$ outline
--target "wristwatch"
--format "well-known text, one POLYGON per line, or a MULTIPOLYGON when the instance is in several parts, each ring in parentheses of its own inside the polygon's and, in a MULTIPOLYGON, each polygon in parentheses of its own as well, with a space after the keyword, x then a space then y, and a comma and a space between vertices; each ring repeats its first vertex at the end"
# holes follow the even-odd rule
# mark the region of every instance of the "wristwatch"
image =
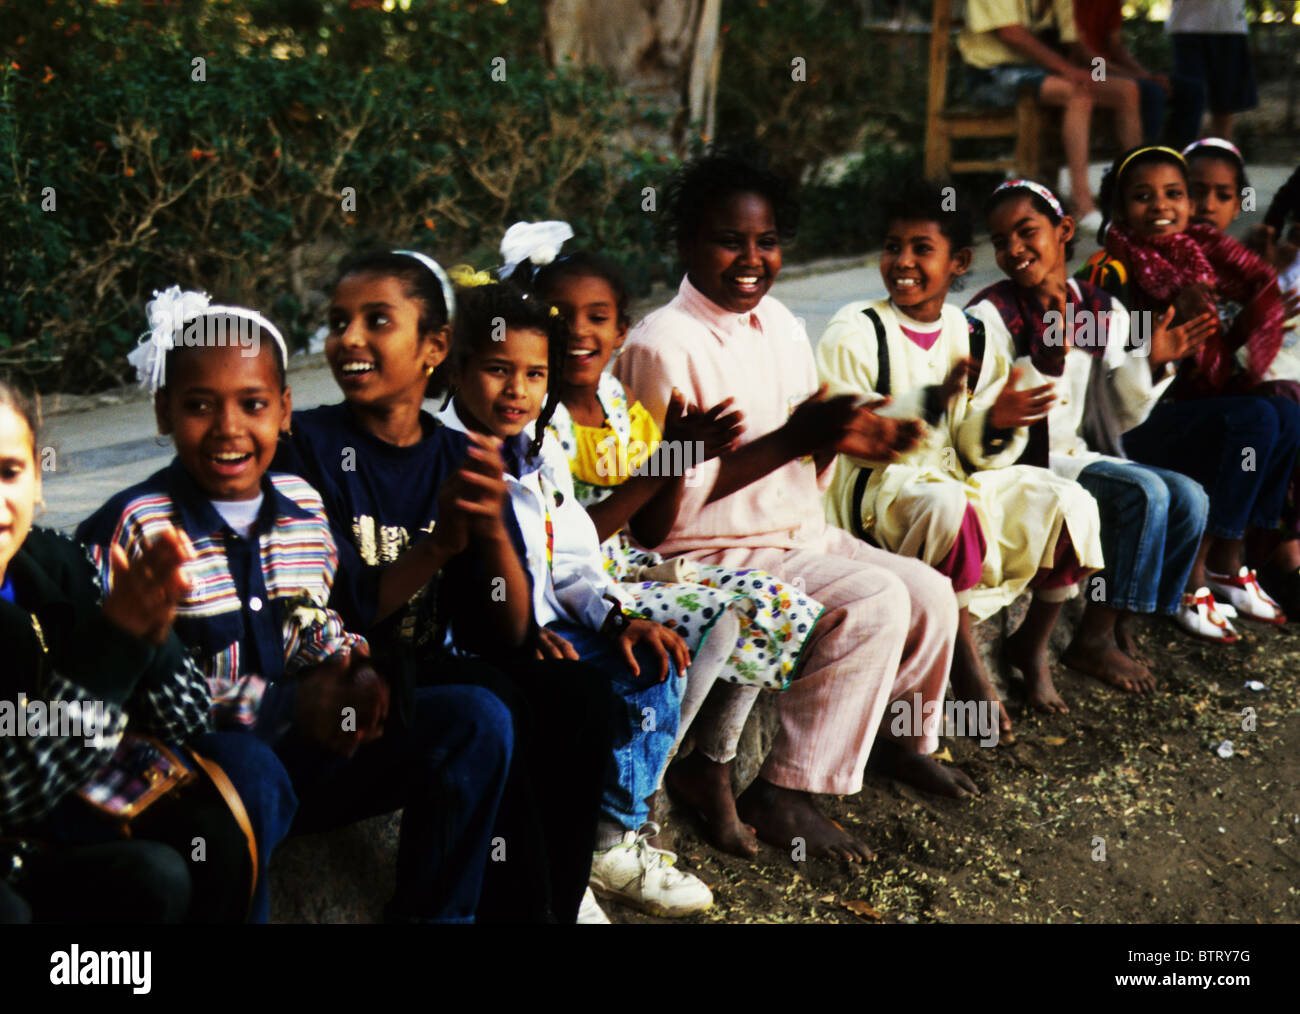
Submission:
POLYGON ((605 598, 613 603, 609 612, 601 625, 600 632, 616 638, 620 637, 629 626, 633 618, 624 612, 621 604, 611 595, 606 595, 605 598))

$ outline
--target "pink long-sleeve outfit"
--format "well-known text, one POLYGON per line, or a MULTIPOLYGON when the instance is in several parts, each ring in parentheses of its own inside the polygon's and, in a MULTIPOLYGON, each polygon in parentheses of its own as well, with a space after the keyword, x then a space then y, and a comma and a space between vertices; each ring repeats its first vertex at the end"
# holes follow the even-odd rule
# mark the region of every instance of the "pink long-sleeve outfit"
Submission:
MULTIPOLYGON (((806 649, 801 674, 780 697, 781 727, 760 775, 775 785, 817 793, 850 794, 860 790, 867 756, 892 700, 931 702, 941 711, 957 628, 957 605, 949 580, 921 561, 881 551, 826 523, 822 499, 832 469, 818 476, 811 458, 793 461, 727 497, 707 504, 721 465, 717 458, 701 465, 686 486, 676 525, 658 551, 733 568, 758 567, 803 588, 827 607, 806 649)), ((721 309, 684 278, 676 298, 633 328, 614 371, 657 420, 662 420, 674 386, 692 403, 708 408, 731 396, 745 418, 745 443, 783 426, 793 408, 817 390, 818 382, 811 347, 803 327, 778 300, 766 296, 754 311, 741 315, 721 309)), ((929 722, 920 736, 899 739, 913 750, 928 754, 938 747, 938 730, 929 722)))

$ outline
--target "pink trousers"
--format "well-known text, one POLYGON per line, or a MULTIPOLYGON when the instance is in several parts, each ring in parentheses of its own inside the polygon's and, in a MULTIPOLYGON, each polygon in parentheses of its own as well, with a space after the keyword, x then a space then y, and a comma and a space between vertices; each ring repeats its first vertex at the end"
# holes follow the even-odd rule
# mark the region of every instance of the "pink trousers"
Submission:
MULTIPOLYGON (((686 554, 695 559, 731 568, 758 567, 789 583, 801 582, 805 592, 827 607, 808 642, 798 678, 780 696, 781 726, 760 776, 776 785, 814 793, 851 794, 860 791, 867 758, 891 701, 904 701, 912 709, 916 698, 942 707, 957 631, 958 609, 950 580, 925 563, 874 548, 839 529, 827 526, 824 536, 802 549, 737 548, 686 554)), ((911 750, 928 755, 938 747, 936 732, 898 739, 911 750)), ((890 735, 890 722, 884 722, 884 735, 890 735)))

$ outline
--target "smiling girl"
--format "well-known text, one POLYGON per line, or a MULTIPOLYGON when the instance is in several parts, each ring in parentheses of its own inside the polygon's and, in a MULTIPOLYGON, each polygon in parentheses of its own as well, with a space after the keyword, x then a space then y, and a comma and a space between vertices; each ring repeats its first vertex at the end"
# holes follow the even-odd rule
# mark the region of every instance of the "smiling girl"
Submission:
POLYGON ((320 490, 341 551, 339 609, 373 641, 376 657, 402 676, 402 698, 465 684, 486 688, 511 707, 515 746, 493 836, 511 842, 510 862, 488 862, 477 916, 484 921, 575 922, 586 889, 597 808, 608 753, 607 680, 597 669, 567 661, 538 663, 530 657, 536 642, 528 580, 519 556, 523 543, 507 495, 500 441, 488 434, 459 432, 440 422, 422 407, 427 394, 442 393, 457 307, 451 284, 436 261, 419 252, 376 251, 353 257, 342 265, 331 298, 326 356, 345 401, 294 415, 294 434, 283 449, 286 466, 300 471, 320 490))
POLYGON ((1185 585, 1205 523, 1206 496, 1195 481, 1179 474, 1124 461, 1119 434, 1143 419, 1173 379, 1170 363, 1204 337, 1210 325, 1208 316, 1192 327, 1171 329, 1163 318, 1147 346, 1131 353, 1128 348, 1129 316, 1117 299, 1067 276, 1075 224, 1049 189, 1031 181, 1015 180, 996 188, 986 207, 996 260, 1008 279, 982 290, 969 305, 990 323, 990 337, 1025 375, 1052 383, 1059 395, 1043 419, 1032 424, 1025 459, 1076 481, 1093 496, 1099 509, 1106 569, 1090 581, 1082 620, 1061 659, 1067 665, 1126 691, 1149 691, 1156 679, 1141 659, 1130 621, 1136 613, 1178 614, 1185 585), (1049 328, 1048 314, 1059 315, 1049 328))
MULTIPOLYGON (((107 590, 85 547, 62 535, 32 524, 41 500, 37 408, 31 400, 0 379, 0 639, 5 651, 0 673, 0 699, 9 711, 0 751, 0 924, 35 922, 84 923, 172 923, 184 921, 191 908, 191 866, 176 848, 152 841, 116 839, 116 830, 84 828, 87 807, 75 792, 112 758, 129 718, 132 731, 146 731, 180 744, 205 731, 209 693, 202 676, 170 629, 191 551, 183 536, 170 529, 134 560, 114 552, 111 590, 107 590), (76 707, 105 718, 98 738, 88 724, 77 735, 29 725, 25 735, 14 735, 14 710, 29 700, 49 707, 76 707)), ((234 881, 217 886, 235 893, 234 881)))
POLYGON ((757 568, 802 588, 827 608, 808 642, 802 673, 780 697, 781 728, 759 776, 737 801, 738 814, 767 842, 788 851, 799 837, 810 854, 861 862, 873 856, 864 843, 823 815, 812 795, 858 793, 869 756, 877 768, 930 790, 960 797, 979 793, 967 775, 930 759, 938 744, 937 729, 917 714, 904 725, 882 721, 892 703, 907 714, 942 703, 957 629, 957 607, 949 582, 923 563, 874 548, 826 524, 822 499, 837 452, 885 461, 916 444, 919 427, 858 408, 854 396, 824 397, 806 333, 790 312, 769 293, 782 267, 782 243, 793 235, 798 209, 784 180, 742 157, 713 151, 681 168, 669 187, 668 216, 686 272, 674 301, 645 318, 630 334, 614 373, 639 397, 661 428, 676 388, 691 405, 716 405, 732 397, 747 426, 737 451, 701 465, 660 551, 730 568, 757 568))
POLYGON ((502 440, 511 502, 522 532, 524 556, 532 582, 532 611, 541 629, 540 653, 553 658, 581 659, 608 674, 614 739, 600 810, 590 881, 595 892, 660 916, 682 916, 711 906, 711 890, 695 876, 675 867, 676 856, 651 844, 659 829, 651 820, 650 802, 661 779, 679 727, 681 701, 691 656, 684 639, 667 626, 644 617, 626 591, 605 570, 595 527, 576 497, 564 453, 546 427, 558 401, 559 375, 568 351, 568 328, 556 308, 510 282, 489 282, 462 291, 449 376, 456 394, 441 418, 452 427, 490 435, 502 440))
POLYGON ((644 407, 605 369, 623 345, 629 324, 627 291, 618 267, 601 257, 582 251, 558 258, 533 274, 533 288, 557 307, 569 326, 570 344, 564 367, 561 398, 549 425, 567 456, 577 496, 595 523, 608 566, 644 615, 670 624, 688 642, 693 660, 683 701, 678 744, 689 728, 694 733, 694 751, 668 769, 666 781, 674 793, 701 816, 711 842, 722 850, 748 857, 758 853, 758 839, 736 814, 729 767, 760 688, 783 689, 797 676, 805 645, 822 610, 820 604, 769 574, 682 561, 668 562, 650 550, 662 540, 676 521, 690 466, 732 451, 743 427, 727 400, 706 410, 686 407, 678 392, 671 401, 662 435, 644 407))
POLYGON ((819 374, 833 392, 894 399, 882 414, 921 417, 928 424, 921 445, 889 464, 840 455, 828 500, 830 516, 837 525, 894 552, 921 558, 951 579, 961 612, 952 683, 958 699, 985 701, 999 708, 1002 732, 1010 732, 1010 722, 975 648, 970 620, 989 617, 1031 587, 1035 595, 1023 623, 1006 643, 1008 661, 1024 673, 1030 705, 1046 712, 1067 710, 1051 680, 1046 646, 1060 609, 1085 574, 1103 565, 1096 504, 1075 482, 1031 465, 1015 465, 1028 443, 1028 425, 1045 418, 1054 400, 1051 382, 1041 379, 1022 388, 1001 343, 986 343, 985 322, 945 302, 952 283, 968 270, 972 257, 970 216, 947 208, 939 186, 919 183, 906 188, 889 204, 880 272, 889 297, 847 304, 831 320, 817 348, 819 374))
POLYGON ((1274 273, 1240 244, 1206 224, 1192 224, 1186 160, 1180 153, 1164 147, 1145 147, 1120 155, 1103 180, 1104 202, 1112 219, 1104 233, 1105 248, 1077 273, 1148 319, 1159 320, 1172 308, 1174 324, 1186 324, 1209 313, 1212 329, 1207 339, 1180 360, 1174 385, 1145 421, 1124 435, 1123 449, 1136 460, 1197 478, 1211 499, 1207 527, 1191 573, 1197 633, 1218 640, 1231 639, 1232 627, 1217 605, 1226 603, 1242 617, 1279 625, 1290 613, 1300 614, 1300 584, 1274 589, 1284 596, 1281 602, 1264 590, 1255 571, 1244 561, 1243 540, 1249 528, 1271 538, 1277 561, 1294 554, 1294 533, 1276 532, 1300 443, 1300 407, 1286 398, 1228 396, 1228 392, 1250 390, 1260 381, 1281 343, 1282 302, 1274 273), (1246 367, 1238 374, 1234 359, 1244 354, 1246 367), (1228 306, 1235 308, 1230 324, 1223 323, 1228 306))

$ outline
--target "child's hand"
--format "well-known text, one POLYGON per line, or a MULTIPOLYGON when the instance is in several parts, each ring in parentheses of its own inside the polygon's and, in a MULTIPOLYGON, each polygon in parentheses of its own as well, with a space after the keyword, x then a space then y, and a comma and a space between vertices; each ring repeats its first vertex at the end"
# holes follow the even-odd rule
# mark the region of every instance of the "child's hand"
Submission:
POLYGON ((873 461, 888 462, 916 446, 922 435, 922 425, 918 419, 899 419, 877 415, 870 407, 858 407, 833 447, 837 452, 873 461))
POLYGON ((470 432, 466 466, 458 474, 464 484, 453 502, 453 506, 467 515, 470 535, 479 539, 504 540, 508 537, 503 518, 504 506, 508 497, 508 485, 505 479, 505 464, 501 454, 502 441, 497 437, 470 432))
POLYGON ((1152 327, 1150 358, 1152 365, 1158 367, 1170 362, 1176 362, 1198 351, 1207 339, 1214 333, 1218 326, 1217 316, 1212 312, 1206 311, 1193 319, 1176 326, 1171 326, 1175 313, 1175 306, 1169 306, 1157 319, 1152 327))
POLYGON ((299 679, 295 723, 305 738, 343 756, 351 757, 362 744, 380 738, 389 713, 390 695, 388 686, 370 665, 365 653, 359 646, 352 655, 345 651, 304 672, 299 679))
POLYGON ((968 357, 955 364, 939 389, 939 397, 941 405, 948 406, 954 397, 968 389, 973 389, 978 379, 980 363, 973 359, 968 357))
POLYGON ((1283 320, 1288 321, 1300 314, 1300 290, 1295 289, 1282 292, 1283 320))
POLYGON ((825 448, 835 447, 853 423, 858 410, 855 396, 848 394, 827 398, 828 385, 823 383, 815 393, 796 407, 781 429, 789 442, 795 459, 825 448))
POLYGON ((660 624, 645 619, 633 619, 617 639, 633 676, 641 676, 639 665, 635 659, 633 650, 636 645, 643 644, 652 648, 658 656, 661 664, 658 682, 664 682, 669 672, 671 658, 676 662, 678 673, 684 675, 691 662, 690 653, 685 641, 674 631, 660 624))
POLYGON ((110 591, 102 606, 106 617, 118 627, 135 636, 160 645, 165 640, 180 602, 191 584, 184 571, 184 564, 195 557, 194 547, 184 532, 168 525, 134 560, 130 560, 121 546, 114 543, 110 549, 110 591))
POLYGON ((1054 384, 1048 383, 1036 387, 1017 390, 1016 385, 1022 374, 1021 368, 1013 366, 1005 383, 989 412, 989 425, 996 429, 1016 429, 1045 418, 1057 397, 1052 393, 1054 384))
POLYGON ((580 656, 570 642, 561 636, 543 627, 539 632, 539 646, 536 651, 536 656, 539 660, 552 659, 559 659, 580 660, 580 656))
POLYGON ((470 529, 470 516, 457 507, 457 502, 467 493, 467 484, 460 471, 448 475, 438 492, 438 518, 430 538, 445 549, 450 558, 462 553, 468 545, 470 529))
POLYGON ((727 411, 734 402, 732 397, 705 411, 693 406, 687 406, 681 392, 674 387, 666 412, 663 433, 663 442, 691 445, 698 441, 703 444, 703 456, 700 460, 710 460, 735 449, 744 430, 743 413, 727 411))

